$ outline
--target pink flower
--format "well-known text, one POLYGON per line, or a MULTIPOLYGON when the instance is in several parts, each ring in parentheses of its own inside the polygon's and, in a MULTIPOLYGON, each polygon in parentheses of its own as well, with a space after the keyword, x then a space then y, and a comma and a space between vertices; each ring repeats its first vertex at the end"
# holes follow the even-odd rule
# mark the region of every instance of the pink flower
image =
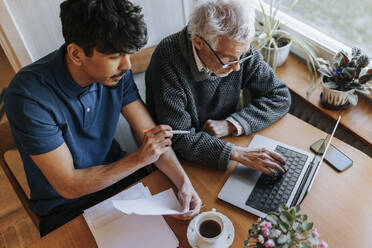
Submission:
POLYGON ((316 228, 315 228, 311 230, 311 233, 313 237, 318 238, 319 238, 319 233, 318 233, 316 228))
POLYGON ((282 232, 279 230, 275 230, 275 235, 277 239, 281 234, 282 232))
POLYGON ((323 240, 318 244, 318 248, 328 248, 328 244, 323 240))
POLYGON ((269 237, 270 233, 270 232, 269 228, 265 227, 262 229, 262 230, 264 237, 269 237))
POLYGON ((270 239, 267 241, 266 242, 264 245, 266 247, 275 247, 275 242, 271 239, 270 239))
POLYGON ((264 221, 260 223, 260 226, 263 227, 271 228, 272 226, 272 224, 270 222, 264 221))
POLYGON ((262 245, 264 242, 264 237, 261 235, 258 236, 258 240, 262 245))

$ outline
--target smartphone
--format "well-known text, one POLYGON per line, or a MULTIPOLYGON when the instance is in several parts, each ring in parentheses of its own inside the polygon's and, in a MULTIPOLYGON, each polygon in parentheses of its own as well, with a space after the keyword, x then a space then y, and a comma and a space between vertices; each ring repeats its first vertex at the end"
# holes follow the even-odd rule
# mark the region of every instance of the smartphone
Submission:
MULTIPOLYGON (((353 161, 338 149, 334 146, 331 143, 324 158, 325 161, 334 168, 338 171, 341 172, 352 166, 353 162, 353 161)), ((324 142, 324 139, 320 139, 314 143, 310 146, 310 149, 317 154, 323 155, 325 148, 324 142)))

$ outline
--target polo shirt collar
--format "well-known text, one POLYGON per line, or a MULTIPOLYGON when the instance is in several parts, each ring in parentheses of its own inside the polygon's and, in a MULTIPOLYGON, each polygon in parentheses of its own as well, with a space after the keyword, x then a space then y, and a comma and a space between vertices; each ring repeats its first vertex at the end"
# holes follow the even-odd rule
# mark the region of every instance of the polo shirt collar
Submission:
POLYGON ((84 93, 89 91, 93 91, 97 90, 97 83, 94 83, 88 86, 84 87, 82 87, 75 82, 71 76, 68 70, 65 60, 66 49, 67 45, 63 44, 56 52, 55 58, 54 59, 54 63, 52 63, 53 68, 55 77, 56 77, 56 82, 63 92, 67 95, 71 97, 77 98, 78 97, 84 93))

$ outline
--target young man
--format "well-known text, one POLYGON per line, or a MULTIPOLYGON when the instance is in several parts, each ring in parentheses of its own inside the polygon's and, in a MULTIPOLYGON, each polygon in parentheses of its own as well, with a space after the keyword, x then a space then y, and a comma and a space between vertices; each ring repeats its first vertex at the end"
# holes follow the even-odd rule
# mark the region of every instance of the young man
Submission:
POLYGON ((164 39, 156 49, 146 73, 147 103, 150 112, 157 123, 166 123, 177 129, 189 130, 190 134, 182 135, 175 135, 172 140, 173 147, 178 155, 184 159, 217 168, 226 169, 231 159, 267 174, 274 175, 285 172, 285 163, 282 157, 277 153, 263 149, 250 150, 245 147, 235 146, 219 138, 231 135, 246 135, 260 130, 270 125, 282 117, 289 110, 290 102, 290 96, 288 88, 277 78, 272 70, 263 60, 262 56, 251 44, 255 32, 254 25, 254 8, 248 6, 247 1, 231 0, 207 0, 202 2, 195 9, 188 25, 185 29, 164 39), (240 110, 236 111, 236 107, 239 101, 240 92, 243 88, 250 91, 251 101, 240 110))
POLYGON ((40 232, 42 236, 82 213, 83 210, 121 190, 146 175, 144 167, 153 163, 172 180, 179 190, 178 195, 186 213, 178 218, 188 219, 199 213, 201 201, 171 148, 171 127, 165 125, 155 126, 140 97, 131 73, 130 54, 144 46, 147 40, 147 30, 139 7, 126 0, 67 0, 60 4, 61 10, 62 31, 66 42, 62 47, 34 63, 24 68, 15 76, 10 85, 5 98, 6 110, 16 144, 21 154, 31 192, 31 200, 34 212, 40 217, 40 232), (118 118, 121 112, 142 141, 141 147, 133 154, 125 154, 113 138, 118 118))

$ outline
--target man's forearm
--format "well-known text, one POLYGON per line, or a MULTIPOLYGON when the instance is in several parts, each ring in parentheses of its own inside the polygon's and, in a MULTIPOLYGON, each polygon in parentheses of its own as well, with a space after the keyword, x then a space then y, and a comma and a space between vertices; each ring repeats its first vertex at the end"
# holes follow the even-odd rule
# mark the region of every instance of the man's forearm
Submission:
POLYGON ((174 152, 173 149, 170 148, 167 152, 163 154, 155 164, 165 175, 169 177, 176 186, 179 190, 183 184, 187 182, 190 182, 189 179, 181 165, 174 152))
POLYGON ((59 192, 63 197, 68 198, 76 198, 92 193, 96 192, 110 186, 115 183, 128 176, 132 174, 146 165, 141 163, 134 152, 125 157, 121 159, 110 164, 94 166, 86 169, 82 169, 74 170, 71 174, 69 178, 65 183, 63 192, 59 192))

